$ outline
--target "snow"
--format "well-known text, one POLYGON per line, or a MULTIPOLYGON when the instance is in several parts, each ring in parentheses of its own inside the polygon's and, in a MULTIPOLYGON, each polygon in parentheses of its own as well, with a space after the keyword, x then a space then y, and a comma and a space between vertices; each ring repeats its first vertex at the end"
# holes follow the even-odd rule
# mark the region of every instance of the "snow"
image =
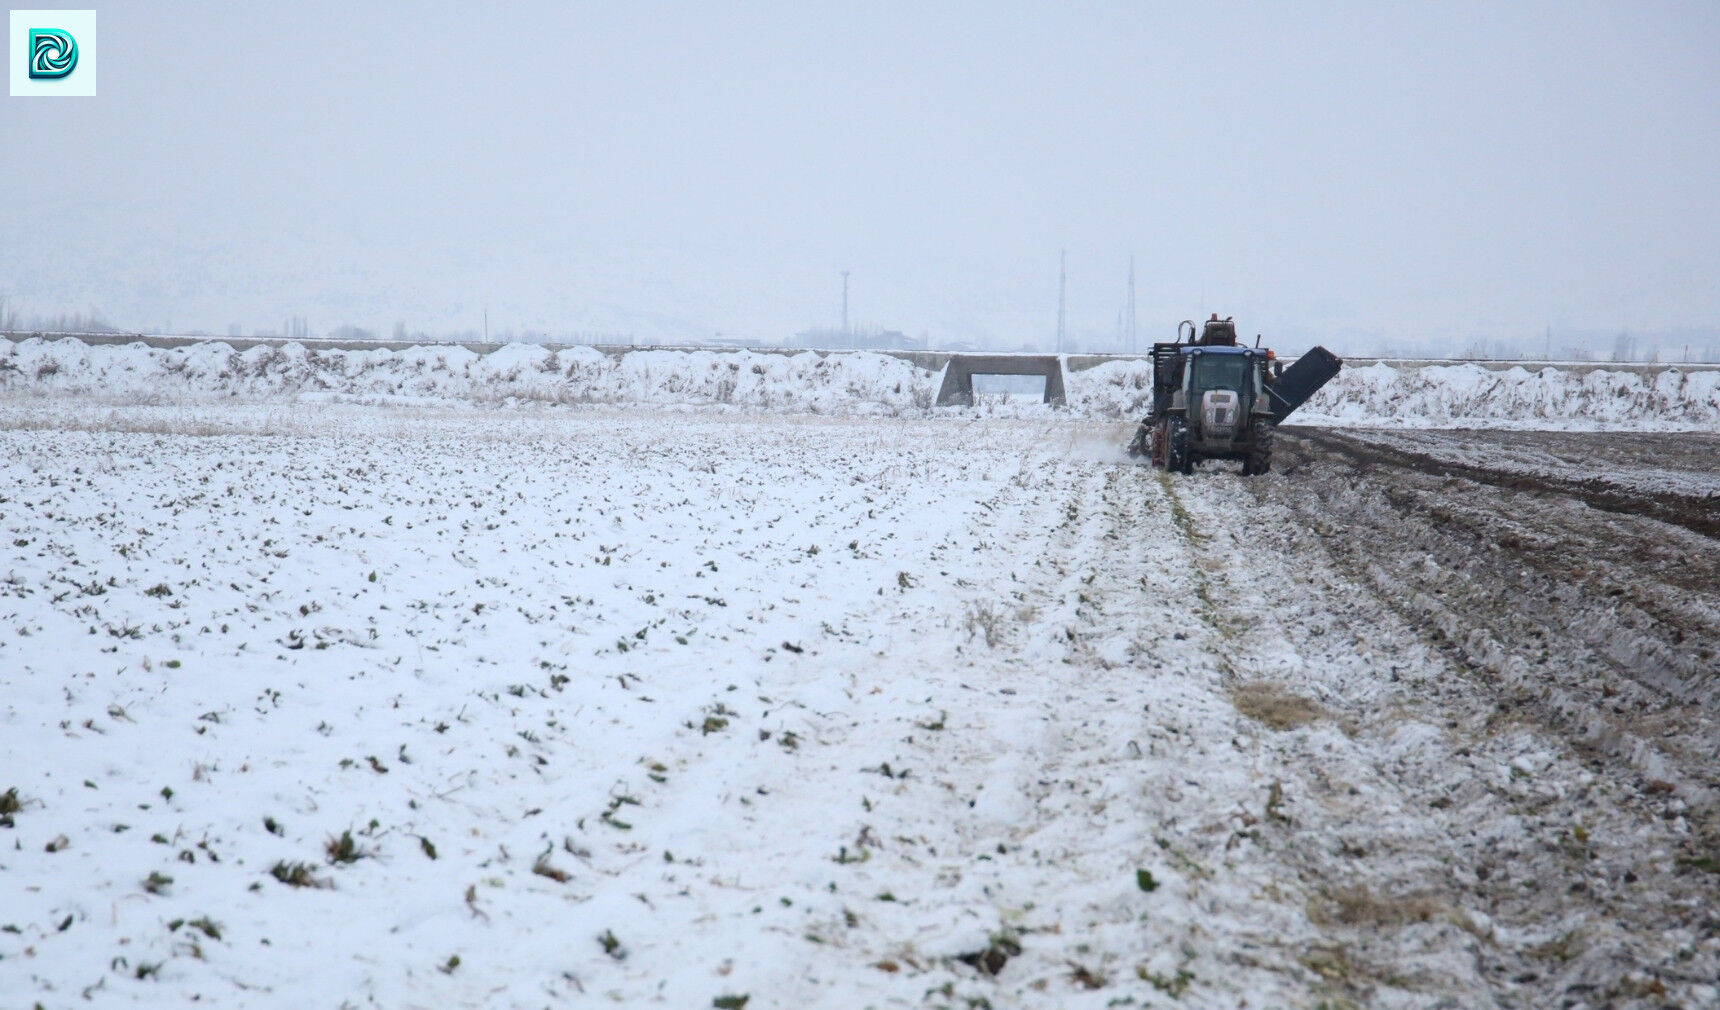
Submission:
MULTIPOLYGON (((311 349, 297 343, 235 351, 218 341, 164 349, 142 343, 88 346, 75 339, 0 341, 0 393, 11 398, 76 395, 129 404, 317 397, 342 402, 382 404, 537 403, 723 407, 853 416, 923 412, 933 403, 940 375, 893 356, 872 352, 770 352, 642 349, 610 355, 588 347, 556 349, 514 343, 483 356, 453 345, 352 351, 311 349)), ((1348 367, 1297 413, 1296 423, 1374 427, 1482 427, 1587 430, 1720 430, 1720 370, 1667 367, 1656 373, 1593 366, 1491 369, 1474 364, 1379 363, 1348 367)), ((1092 418, 1128 418, 1143 415, 1150 400, 1150 364, 1118 360, 1066 373, 1068 410, 1092 418)), ((983 409, 1018 416, 1036 406, 999 397, 983 409)))
POLYGON ((1552 430, 1643 430, 1720 429, 1720 369, 1684 370, 1672 365, 1651 376, 1625 369, 1544 367, 1532 372, 1520 366, 1497 371, 1474 364, 1432 365, 1397 365, 1382 362, 1345 369, 1295 416, 1295 423, 1364 426, 1423 427, 1494 427, 1552 430))
POLYGON ((1117 990, 1086 992, 1066 980, 1072 958, 1147 991, 1135 969, 1171 980, 1193 970, 1214 999, 1283 1000, 1298 989, 1293 973, 1228 979, 1215 957, 1302 930, 1299 897, 1259 901, 1271 869, 1219 870, 1233 804, 1271 779, 1269 762, 1176 740, 1229 740, 1236 720, 1204 641, 1167 634, 1189 575, 1139 560, 1103 574, 1101 585, 1153 583, 1165 593, 1163 631, 1146 631, 1137 612, 1087 635, 1081 611, 1100 594, 1091 550, 1112 532, 1094 495, 1140 510, 1114 483, 1116 453, 1061 422, 675 418, 600 410, 577 415, 410 415, 379 436, 372 411, 309 409, 314 435, 207 435, 31 430, 5 433, 7 571, 0 617, 17 634, 0 644, 2 764, 24 803, 0 860, 0 991, 51 1002, 214 1001, 239 1005, 519 1005, 602 997, 625 1004, 707 1006, 721 994, 753 994, 761 1005, 919 1005, 929 987, 983 994, 998 986, 954 959, 1014 934, 1024 949, 1006 991, 1054 987, 1065 1006, 1101 1006, 1117 990), (270 868, 304 862, 322 887, 290 888, 270 868), (349 830, 364 858, 331 864, 324 846, 349 830))
POLYGON ((89 346, 75 340, 0 342, 0 389, 12 393, 95 396, 131 402, 169 402, 237 398, 312 396, 367 403, 497 403, 513 401, 579 404, 729 405, 808 412, 873 413, 898 411, 930 405, 938 376, 902 360, 877 353, 800 354, 640 349, 612 357, 587 346, 552 350, 536 345, 511 344, 484 356, 455 345, 350 351, 310 349, 299 343, 234 350, 219 342, 159 349, 143 343, 89 346))
MULTIPOLYGON (((1309 551, 1275 544, 1294 516, 1234 522, 1247 490, 1294 479, 1212 471, 1177 481, 1123 459, 1141 373, 1118 362, 1070 375, 1070 410, 1007 402, 975 411, 927 409, 936 376, 887 355, 505 349, 338 352, 0 342, 0 792, 21 802, 0 831, 0 1004, 315 1006, 709 1005, 728 995, 762 1006, 1287 1006, 1339 1000, 1422 1007, 1432 992, 1478 1006, 1514 992, 1493 968, 1581 932, 1590 939, 1571 972, 1671 963, 1690 935, 1637 928, 1599 903, 1480 910, 1473 867, 1509 850, 1524 874, 1552 873, 1534 809, 1580 810, 1596 865, 1621 872, 1678 826, 1590 796, 1583 757, 1529 725, 1468 730, 1493 704, 1419 634, 1309 551), (312 887, 282 882, 301 863, 312 887), (358 859, 333 858, 348 833, 358 859)), ((1714 404, 1713 378, 1374 368, 1349 371, 1317 408, 1349 424, 1534 424, 1702 426, 1714 404)))

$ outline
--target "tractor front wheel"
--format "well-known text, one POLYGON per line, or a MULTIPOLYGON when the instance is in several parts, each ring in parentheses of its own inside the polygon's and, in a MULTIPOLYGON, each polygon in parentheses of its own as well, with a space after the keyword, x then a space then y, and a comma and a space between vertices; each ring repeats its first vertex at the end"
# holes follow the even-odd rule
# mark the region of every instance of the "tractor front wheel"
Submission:
POLYGON ((1258 420, 1252 423, 1251 437, 1251 445, 1243 466, 1243 475, 1260 475, 1269 472, 1271 464, 1272 446, 1275 428, 1270 421, 1258 420))

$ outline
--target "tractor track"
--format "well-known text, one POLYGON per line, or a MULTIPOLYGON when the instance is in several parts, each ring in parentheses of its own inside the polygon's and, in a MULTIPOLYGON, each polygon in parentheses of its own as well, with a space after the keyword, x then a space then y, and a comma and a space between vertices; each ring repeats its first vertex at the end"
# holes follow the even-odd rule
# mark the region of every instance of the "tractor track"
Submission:
MULTIPOLYGON (((1320 613, 1354 592, 1353 634, 1392 669, 1411 652, 1389 636, 1400 625, 1443 661, 1444 673, 1405 673, 1412 692, 1396 703, 1447 729, 1439 760, 1380 769, 1405 788, 1443 781, 1451 799, 1448 842, 1422 837, 1437 862, 1463 868, 1451 882, 1429 873, 1418 880, 1442 901, 1481 909, 1493 924, 1474 954, 1501 1005, 1682 1006, 1621 966, 1676 986, 1709 978, 1720 922, 1712 911, 1720 897, 1720 729, 1713 710, 1720 693, 1720 570, 1708 534, 1654 514, 1665 502, 1594 507, 1582 487, 1499 468, 1446 462, 1466 450, 1472 433, 1414 433, 1422 452, 1377 446, 1374 433, 1286 431, 1278 446, 1274 476, 1240 485, 1289 537, 1274 552, 1303 559, 1296 572, 1333 572, 1320 613), (1567 784, 1543 787, 1543 773, 1567 784)), ((1650 451, 1659 439, 1635 434, 1628 448, 1613 446, 1614 491, 1653 480, 1670 458, 1683 483, 1702 487, 1709 462, 1650 451)), ((1528 460, 1562 436, 1492 432, 1484 437, 1528 460)), ((1293 578, 1273 580, 1264 593, 1288 620, 1308 591, 1293 578)), ((1380 699, 1349 710, 1366 734, 1393 710, 1380 699)), ((1287 622, 1287 643, 1306 649, 1287 622)))
POLYGON ((1300 431, 1282 441, 1279 460, 1288 482, 1254 487, 1257 498, 1286 508, 1333 560, 1449 657, 1493 702, 1490 725, 1526 720, 1560 737, 1595 768, 1642 789, 1659 816, 1688 824, 1685 859, 1706 860, 1720 845, 1720 730, 1713 711, 1720 694, 1720 564, 1710 538, 1686 523, 1669 524, 1653 514, 1663 503, 1604 510, 1588 507, 1587 494, 1545 478, 1449 465, 1437 456, 1381 450, 1357 436, 1300 431))
MULTIPOLYGON (((1593 739, 1636 737, 1627 724, 1661 741, 1686 740, 1695 753, 1712 760, 1715 745, 1709 712, 1720 697, 1720 563, 1707 536, 1634 512, 1591 509, 1533 479, 1524 487, 1457 475, 1442 466, 1398 463, 1394 454, 1355 450, 1355 440, 1322 435, 1284 440, 1283 468, 1313 487, 1314 494, 1267 493, 1297 510, 1333 556, 1368 579, 1388 602, 1470 666, 1496 672, 1518 692, 1545 696, 1556 683, 1573 692, 1565 716, 1593 739), (1601 729, 1599 722, 1615 722, 1617 733, 1601 729)), ((1697 776, 1710 788, 1720 787, 1710 771, 1697 776)))
MULTIPOLYGON (((1283 429, 1285 434, 1331 451, 1341 453, 1357 461, 1414 470, 1434 476, 1456 476, 1514 491, 1545 492, 1575 497, 1591 507, 1612 512, 1645 516, 1681 526, 1707 536, 1720 538, 1720 492, 1698 494, 1669 490, 1650 491, 1626 486, 1604 477, 1567 478, 1505 467, 1489 467, 1443 455, 1421 452, 1351 433, 1291 426, 1283 429)), ((1654 448, 1664 451, 1689 436, 1667 436, 1654 448)), ((1697 437, 1712 453, 1720 450, 1711 439, 1697 437)), ((1521 433, 1525 438, 1535 438, 1538 433, 1521 433)), ((1646 436, 1624 436, 1638 441, 1646 436)), ((1500 433, 1489 433, 1494 440, 1500 433)))

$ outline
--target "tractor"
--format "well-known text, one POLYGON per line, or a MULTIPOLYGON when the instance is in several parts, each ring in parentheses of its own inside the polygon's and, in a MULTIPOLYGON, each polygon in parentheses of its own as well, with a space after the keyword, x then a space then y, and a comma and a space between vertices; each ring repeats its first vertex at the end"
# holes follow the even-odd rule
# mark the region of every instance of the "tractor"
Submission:
POLYGON ((1342 359, 1317 346, 1285 370, 1272 350, 1238 344, 1234 320, 1213 314, 1197 335, 1192 319, 1179 324, 1177 342, 1153 344, 1153 400, 1150 414, 1140 423, 1128 450, 1132 457, 1148 457, 1154 467, 1190 475, 1196 462, 1208 459, 1241 459, 1243 475, 1259 475, 1270 471, 1274 428, 1341 370, 1342 359))

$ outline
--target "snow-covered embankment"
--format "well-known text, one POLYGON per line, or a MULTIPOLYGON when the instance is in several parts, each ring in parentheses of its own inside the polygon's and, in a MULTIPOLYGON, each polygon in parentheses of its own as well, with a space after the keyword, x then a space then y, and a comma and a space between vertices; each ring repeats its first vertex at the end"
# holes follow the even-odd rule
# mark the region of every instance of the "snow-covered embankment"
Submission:
MULTIPOLYGON (((163 403, 242 399, 320 398, 377 403, 497 403, 505 401, 658 405, 731 405, 739 408, 848 415, 922 411, 933 404, 940 375, 892 355, 866 351, 778 353, 745 351, 641 349, 611 354, 587 347, 552 349, 536 345, 510 345, 485 355, 454 345, 368 350, 321 350, 294 343, 237 350, 219 341, 163 349, 142 343, 92 346, 75 339, 0 341, 0 396, 93 396, 113 403, 163 403)), ((1348 368, 1297 415, 1300 422, 1357 426, 1720 429, 1720 369, 1668 366, 1658 371, 1593 366, 1491 369, 1478 364, 1375 363, 1348 368)), ((1148 362, 1118 360, 1066 374, 1069 408, 1077 414, 1104 419, 1144 414, 1151 384, 1148 362)))

